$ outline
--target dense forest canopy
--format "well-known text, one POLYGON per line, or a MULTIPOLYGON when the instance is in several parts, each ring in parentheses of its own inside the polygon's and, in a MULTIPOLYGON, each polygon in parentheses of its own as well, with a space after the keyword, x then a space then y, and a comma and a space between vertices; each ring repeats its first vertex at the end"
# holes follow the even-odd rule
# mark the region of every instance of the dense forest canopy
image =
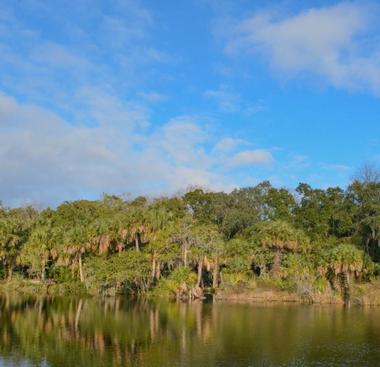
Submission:
POLYGON ((273 187, 267 180, 254 187, 236 189, 230 193, 205 191, 201 189, 193 189, 181 196, 150 199, 143 197, 128 200, 115 196, 105 195, 98 201, 81 200, 63 203, 54 209, 49 208, 39 211, 31 207, 15 208, 0 207, 0 276, 4 281, 21 278, 52 284, 76 284, 95 292, 128 292, 140 293, 153 292, 183 297, 202 297, 204 292, 226 287, 249 287, 259 283, 299 292, 307 293, 331 289, 347 294, 353 282, 367 282, 378 275, 380 256, 380 176, 373 170, 363 169, 362 174, 345 189, 334 187, 316 189, 302 182, 295 190, 273 187))

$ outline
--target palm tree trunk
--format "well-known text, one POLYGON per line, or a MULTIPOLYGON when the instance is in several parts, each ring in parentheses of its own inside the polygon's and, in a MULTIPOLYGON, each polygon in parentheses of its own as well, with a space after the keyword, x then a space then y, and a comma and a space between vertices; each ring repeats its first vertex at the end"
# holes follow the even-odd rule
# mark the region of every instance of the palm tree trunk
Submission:
POLYGON ((82 263, 82 254, 79 254, 78 262, 79 268, 80 281, 83 283, 85 279, 84 280, 84 275, 82 263))
POLYGON ((46 278, 45 265, 46 264, 42 264, 41 276, 41 280, 44 282, 46 278))
POLYGON ((135 245, 136 251, 140 251, 141 243, 140 233, 138 232, 136 232, 135 237, 135 245))
POLYGON ((8 266, 8 281, 11 281, 12 280, 13 272, 13 268, 11 264, 9 265, 8 266))
POLYGON ((368 237, 366 240, 365 249, 367 254, 370 255, 369 252, 369 244, 370 240, 368 237))
POLYGON ((342 274, 342 278, 343 294, 344 301, 347 305, 349 303, 350 295, 350 276, 348 271, 347 271, 342 274))
POLYGON ((154 251, 152 258, 152 263, 151 276, 152 280, 154 280, 156 276, 156 256, 154 251))
POLYGON ((156 264, 156 279, 159 280, 160 280, 161 274, 161 266, 159 261, 157 261, 156 264))
POLYGON ((219 285, 219 258, 216 258, 213 271, 213 288, 217 288, 219 285))
POLYGON ((336 291, 337 289, 337 277, 335 274, 329 279, 330 285, 333 291, 336 291))
POLYGON ((184 246, 183 261, 185 267, 189 266, 188 265, 188 246, 186 242, 185 242, 184 246))
POLYGON ((203 271, 203 257, 201 257, 198 262, 198 266, 197 279, 197 287, 200 287, 202 279, 203 271))
POLYGON ((281 261, 282 261, 281 250, 277 249, 275 252, 274 257, 272 270, 274 275, 278 275, 279 271, 280 271, 281 261))
POLYGON ((41 280, 44 281, 45 281, 46 277, 46 267, 44 259, 42 262, 41 276, 41 280))

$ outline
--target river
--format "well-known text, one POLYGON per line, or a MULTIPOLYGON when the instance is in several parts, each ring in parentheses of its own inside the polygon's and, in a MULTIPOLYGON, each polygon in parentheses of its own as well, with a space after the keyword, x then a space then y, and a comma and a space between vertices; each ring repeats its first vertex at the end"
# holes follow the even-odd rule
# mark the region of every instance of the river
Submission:
POLYGON ((123 298, 96 299, 54 298, 40 298, 7 296, 0 298, 0 366, 58 366, 62 367, 87 366, 189 367, 292 366, 380 366, 380 308, 292 305, 287 304, 263 305, 220 303, 158 303, 146 301, 133 302, 123 298))

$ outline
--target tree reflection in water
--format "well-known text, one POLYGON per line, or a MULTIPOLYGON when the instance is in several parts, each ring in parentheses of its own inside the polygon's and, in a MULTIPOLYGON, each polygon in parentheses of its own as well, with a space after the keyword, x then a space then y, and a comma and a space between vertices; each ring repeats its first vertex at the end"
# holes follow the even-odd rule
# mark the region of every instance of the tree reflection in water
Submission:
POLYGON ((34 366, 192 366, 227 366, 326 365, 377 365, 380 355, 377 347, 380 341, 380 314, 377 309, 278 305, 268 306, 230 304, 174 303, 155 303, 147 301, 132 302, 124 298, 110 298, 102 300, 86 299, 38 298, 6 296, 0 298, 0 361, 8 361, 10 365, 23 365, 23 360, 34 366))

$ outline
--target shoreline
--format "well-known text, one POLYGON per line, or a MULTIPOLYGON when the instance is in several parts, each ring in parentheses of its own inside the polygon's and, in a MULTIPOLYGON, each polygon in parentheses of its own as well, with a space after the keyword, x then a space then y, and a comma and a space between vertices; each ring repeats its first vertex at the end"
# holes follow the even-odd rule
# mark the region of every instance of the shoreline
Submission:
MULTIPOLYGON (((329 289, 327 291, 306 295, 300 295, 295 292, 283 291, 284 290, 262 288, 237 290, 233 288, 219 289, 213 294, 209 294, 215 302, 263 304, 279 304, 284 303, 288 304, 311 305, 347 305, 340 294, 329 289)), ((60 284, 44 283, 36 281, 20 280, 0 281, 0 295, 11 294, 22 296, 42 296, 53 297, 57 296, 84 297, 98 297, 99 295, 87 291, 85 287, 81 284, 69 285, 64 283, 60 284)), ((352 287, 352 293, 348 302, 350 305, 367 306, 380 306, 380 284, 374 283, 357 284, 352 287)), ((150 296, 146 294, 138 297, 155 300, 176 300, 172 298, 162 295, 150 296)), ((203 302, 207 302, 207 296, 203 299, 197 299, 193 300, 183 299, 179 301, 186 303, 203 302)), ((134 298, 135 296, 124 294, 105 295, 106 298, 121 296, 134 298)))

